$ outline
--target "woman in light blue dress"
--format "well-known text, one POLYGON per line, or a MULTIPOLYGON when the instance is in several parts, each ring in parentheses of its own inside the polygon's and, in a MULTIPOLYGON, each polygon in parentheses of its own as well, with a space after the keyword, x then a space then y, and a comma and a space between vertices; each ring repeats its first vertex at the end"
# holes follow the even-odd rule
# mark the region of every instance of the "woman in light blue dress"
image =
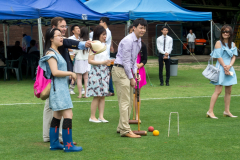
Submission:
POLYGON ((221 32, 220 41, 217 41, 215 47, 214 51, 210 54, 213 58, 217 58, 216 68, 217 67, 219 67, 220 71, 219 78, 218 82, 210 82, 215 85, 215 91, 212 96, 211 98, 210 105, 209 109, 207 113, 207 117, 218 119, 214 114, 213 111, 214 106, 218 97, 221 93, 223 85, 224 87, 225 85, 225 95, 224 99, 225 103, 225 109, 223 113, 224 116, 235 118, 238 117, 232 115, 229 109, 230 108, 230 104, 232 85, 238 84, 237 83, 237 77, 235 71, 233 67, 236 57, 238 54, 236 46, 235 48, 235 43, 232 42, 233 38, 233 31, 231 27, 227 25, 225 25, 221 28, 221 32))
POLYGON ((50 150, 63 150, 66 152, 72 152, 81 151, 83 147, 78 147, 73 144, 72 137, 72 117, 73 115, 72 110, 73 106, 70 95, 68 91, 68 76, 71 76, 76 81, 76 74, 72 72, 67 71, 67 64, 65 60, 59 52, 58 47, 63 45, 63 38, 61 33, 59 29, 53 28, 47 30, 45 37, 46 38, 45 43, 45 49, 44 53, 45 55, 41 58, 39 62, 39 66, 45 71, 45 76, 50 79, 51 77, 51 86, 49 100, 49 108, 54 111, 53 118, 50 127, 50 150), (64 119, 62 129, 62 134, 64 146, 59 143, 59 131, 60 121, 63 116, 64 119))

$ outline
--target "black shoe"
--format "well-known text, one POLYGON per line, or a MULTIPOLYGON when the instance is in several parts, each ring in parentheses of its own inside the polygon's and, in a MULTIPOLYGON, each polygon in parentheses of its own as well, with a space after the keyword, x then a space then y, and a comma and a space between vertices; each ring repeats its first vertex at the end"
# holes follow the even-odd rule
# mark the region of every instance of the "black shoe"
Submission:
POLYGON ((169 82, 166 82, 166 86, 169 86, 169 82))
POLYGON ((161 81, 160 86, 164 86, 164 83, 162 82, 161 81))

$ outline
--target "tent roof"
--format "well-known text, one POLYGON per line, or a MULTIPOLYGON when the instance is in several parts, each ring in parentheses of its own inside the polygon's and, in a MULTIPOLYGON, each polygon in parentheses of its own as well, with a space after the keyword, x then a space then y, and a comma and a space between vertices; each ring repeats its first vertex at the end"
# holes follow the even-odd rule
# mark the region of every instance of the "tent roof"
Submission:
POLYGON ((82 2, 82 0, 33 0, 14 0, 27 5, 36 8, 40 10, 40 16, 43 17, 55 17, 59 16, 65 18, 77 19, 84 20, 89 20, 98 21, 101 17, 105 16, 109 17, 111 21, 124 21, 128 20, 128 14, 125 13, 123 14, 114 15, 110 14, 102 14, 90 9, 85 5, 82 2))
POLYGON ((103 13, 119 14, 120 13, 129 13, 129 19, 133 20, 137 18, 145 18, 146 20, 155 21, 204 21, 211 20, 212 18, 212 13, 210 12, 197 12, 188 10, 181 7, 169 0, 130 0, 132 1, 126 0, 120 0, 116 1, 108 0, 101 1, 97 0, 92 0, 85 3, 88 7, 98 12, 103 13), (106 6, 108 6, 107 9, 106 11, 106 6))
POLYGON ((39 18, 39 15, 38 10, 32 7, 25 5, 20 5, 16 2, 13 0, 6 0, 4 1, 0 1, 0 20, 11 20, 30 19, 34 19, 39 18))

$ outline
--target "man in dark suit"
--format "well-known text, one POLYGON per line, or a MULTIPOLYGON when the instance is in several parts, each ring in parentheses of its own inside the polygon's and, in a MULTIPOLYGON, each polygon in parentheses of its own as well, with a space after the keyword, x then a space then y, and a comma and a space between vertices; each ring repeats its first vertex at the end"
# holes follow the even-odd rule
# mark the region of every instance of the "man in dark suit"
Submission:
MULTIPOLYGON (((67 67, 68 71, 73 71, 73 63, 71 60, 68 50, 68 48, 73 49, 78 49, 83 50, 89 47, 91 47, 91 41, 83 42, 76 41, 71 39, 68 39, 64 38, 63 42, 63 46, 59 47, 58 50, 63 57, 67 63, 67 67)), ((52 120, 53 116, 53 112, 50 108, 49 110, 49 99, 47 99, 45 103, 44 111, 43 116, 43 138, 44 142, 48 142, 49 140, 49 134, 50 124, 52 120)), ((51 20, 51 24, 52 28, 58 28, 61 32, 63 37, 66 33, 68 27, 64 18, 60 17, 56 17, 51 20)), ((62 122, 63 118, 61 121, 59 132, 59 141, 62 142, 62 122)), ((74 144, 76 144, 75 141, 74 144)))

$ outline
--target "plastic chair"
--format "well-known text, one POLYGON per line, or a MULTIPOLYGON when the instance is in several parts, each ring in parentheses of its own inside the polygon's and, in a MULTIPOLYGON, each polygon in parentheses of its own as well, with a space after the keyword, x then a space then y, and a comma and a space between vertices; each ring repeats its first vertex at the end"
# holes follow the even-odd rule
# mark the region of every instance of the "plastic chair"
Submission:
POLYGON ((18 81, 21 80, 22 80, 22 71, 21 69, 22 61, 24 57, 24 55, 20 56, 17 60, 7 60, 6 62, 7 66, 5 67, 4 68, 4 81, 6 81, 6 79, 10 80, 9 71, 8 72, 9 68, 11 71, 12 69, 15 70, 16 76, 18 81), (14 63, 15 63, 18 62, 18 67, 14 67, 14 63))
POLYGON ((30 60, 31 72, 32 80, 35 76, 35 73, 38 65, 39 59, 39 57, 34 54, 31 54, 30 58, 31 56, 30 60))

